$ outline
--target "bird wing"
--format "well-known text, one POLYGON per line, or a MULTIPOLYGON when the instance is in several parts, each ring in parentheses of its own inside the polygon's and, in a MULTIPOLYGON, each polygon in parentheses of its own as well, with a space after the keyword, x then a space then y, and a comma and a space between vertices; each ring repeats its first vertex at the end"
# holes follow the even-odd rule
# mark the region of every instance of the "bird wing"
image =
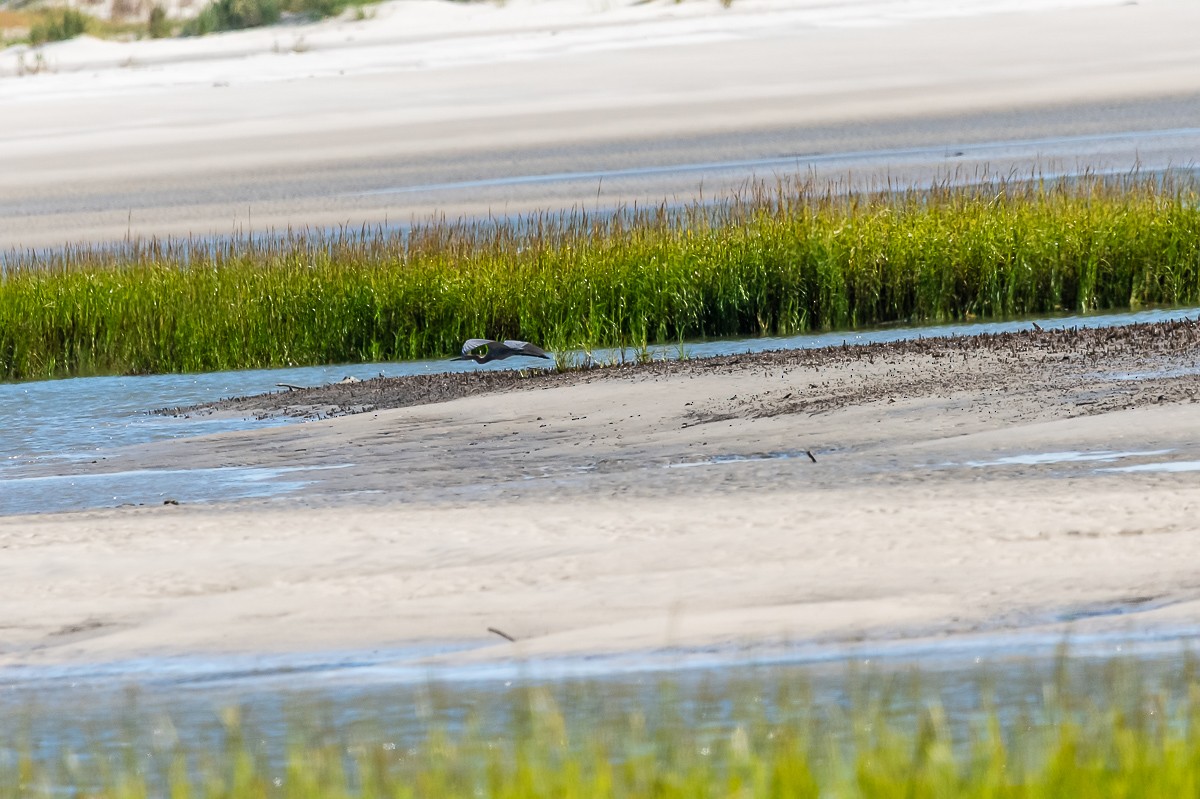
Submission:
POLYGON ((464 343, 461 351, 464 356, 481 347, 489 347, 497 342, 487 339, 469 339, 464 343))
POLYGON ((503 344, 514 351, 522 354, 540 357, 546 357, 547 353, 539 347, 528 342, 515 340, 505 340, 503 344))

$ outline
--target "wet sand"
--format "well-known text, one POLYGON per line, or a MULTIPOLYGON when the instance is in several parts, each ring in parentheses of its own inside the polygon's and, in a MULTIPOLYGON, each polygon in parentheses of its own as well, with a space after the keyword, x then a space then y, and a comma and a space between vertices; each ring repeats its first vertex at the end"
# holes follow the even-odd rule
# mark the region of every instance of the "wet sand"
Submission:
POLYGON ((0 664, 28 664, 195 652, 279 652, 402 646, 432 640, 477 642, 480 646, 449 661, 797 641, 836 646, 1020 631, 1191 630, 1200 606, 1200 406, 1200 324, 1184 322, 1087 331, 1037 332, 699 360, 561 374, 398 379, 270 395, 192 412, 351 413, 295 425, 176 441, 112 452, 90 470, 227 467, 309 467, 305 491, 269 501, 131 508, 0 519, 0 547, 5 549, 0 595, 0 664), (515 645, 487 631, 491 626, 517 638, 515 645))

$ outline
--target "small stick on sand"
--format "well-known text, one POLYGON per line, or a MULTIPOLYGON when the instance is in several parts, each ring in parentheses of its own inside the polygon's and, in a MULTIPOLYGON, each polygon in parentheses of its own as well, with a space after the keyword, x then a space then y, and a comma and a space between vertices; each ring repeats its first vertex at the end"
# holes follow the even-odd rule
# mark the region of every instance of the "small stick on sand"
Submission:
POLYGON ((811 451, 812 450, 806 450, 805 452, 811 461, 812 462, 816 464, 817 460, 811 451))
POLYGON ((487 630, 488 632, 493 633, 502 637, 506 639, 511 642, 516 642, 516 639, 500 630, 493 627, 488 627, 487 630))
POLYGON ((307 387, 284 383, 277 383, 275 386, 285 388, 291 390, 303 390, 307 387))

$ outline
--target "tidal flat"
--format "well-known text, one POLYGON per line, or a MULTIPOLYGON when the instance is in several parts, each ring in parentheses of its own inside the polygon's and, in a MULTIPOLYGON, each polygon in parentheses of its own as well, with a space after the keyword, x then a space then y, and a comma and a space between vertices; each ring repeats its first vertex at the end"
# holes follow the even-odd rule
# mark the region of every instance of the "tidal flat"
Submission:
MULTIPOLYGON (((1050 330, 652 363, 561 373, 416 376, 260 395, 217 406, 217 413, 318 416, 310 421, 117 447, 69 466, 88 479, 189 469, 197 476, 243 470, 305 483, 282 495, 231 502, 197 500, 0 517, 0 539, 11 571, 0 592, 12 625, 3 659, 8 665, 94 661, 173 652, 351 650, 438 638, 491 645, 453 656, 460 661, 512 656, 488 626, 517 637, 527 656, 633 651, 668 646, 727 646, 780 639, 846 643, 1014 631, 1176 627, 1193 613, 1197 488, 1186 467, 1200 457, 1194 414, 1198 398, 1197 321, 1184 320, 1113 328, 1050 330)), ((23 476, 59 475, 63 464, 32 463, 23 476)))

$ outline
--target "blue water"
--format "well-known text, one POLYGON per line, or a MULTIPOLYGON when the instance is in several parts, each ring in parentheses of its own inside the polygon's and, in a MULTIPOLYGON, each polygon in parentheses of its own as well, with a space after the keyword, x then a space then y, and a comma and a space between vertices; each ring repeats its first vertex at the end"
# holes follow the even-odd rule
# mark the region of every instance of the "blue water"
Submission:
MULTIPOLYGON (((1066 642, 1075 657, 1102 658, 1124 655, 1160 660, 1189 649, 1200 631, 1195 625, 1138 630, 1132 624, 1130 629, 1065 635, 1053 627, 924 639, 865 641, 856 644, 803 642, 742 647, 719 645, 531 658, 524 655, 520 643, 509 643, 497 637, 467 641, 435 641, 395 648, 286 653, 187 655, 90 662, 0 667, 0 706, 5 694, 60 688, 112 687, 121 683, 174 691, 196 690, 211 695, 225 690, 338 690, 345 687, 424 685, 435 679, 442 684, 483 684, 605 678, 745 667, 781 666, 840 667, 850 663, 885 662, 911 664, 924 670, 963 669, 986 660, 1051 657, 1066 642), (478 651, 494 656, 476 661, 456 660, 456 654, 478 651)), ((1123 616, 1146 606, 1113 604, 1047 614, 1031 621, 1049 624, 1103 616, 1123 616)))
MULTIPOLYGON (((101 459, 110 449, 168 439, 295 422, 282 418, 174 417, 151 414, 156 409, 193 405, 225 398, 280 390, 279 383, 307 386, 327 384, 349 376, 365 380, 378 375, 394 376, 538 367, 542 362, 511 360, 481 366, 465 361, 432 360, 424 361, 237 371, 202 374, 72 378, 61 380, 0 384, 0 515, 111 506, 173 498, 190 501, 219 500, 287 493, 304 485, 303 475, 264 475, 217 471, 192 480, 183 472, 74 478, 75 464, 101 459)), ((1035 320, 1043 329, 1094 327, 1200 318, 1200 309, 1193 308, 919 327, 891 327, 871 330, 700 342, 650 347, 648 355, 655 359, 694 358, 787 349, 800 349, 1027 330, 1035 320)), ((637 358, 636 351, 599 350, 569 354, 568 361, 605 363, 637 358)))

